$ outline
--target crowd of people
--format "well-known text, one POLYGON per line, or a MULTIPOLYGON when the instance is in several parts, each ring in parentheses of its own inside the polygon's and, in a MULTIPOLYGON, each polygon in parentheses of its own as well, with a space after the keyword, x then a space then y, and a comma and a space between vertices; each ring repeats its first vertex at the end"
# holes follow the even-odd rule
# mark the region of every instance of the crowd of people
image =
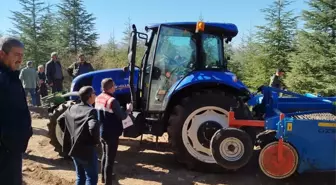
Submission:
MULTIPOLYGON (((32 100, 31 102, 32 106, 41 106, 41 102, 40 98, 42 98, 48 95, 48 90, 50 86, 50 88, 52 93, 59 92, 63 92, 63 82, 64 78, 63 71, 63 67, 60 61, 56 52, 51 52, 51 59, 44 65, 39 65, 36 72, 33 61, 26 61, 26 67, 20 70, 19 78, 22 82, 23 87, 27 98, 29 94, 32 100)), ((78 54, 78 60, 68 67, 66 70, 70 76, 74 78, 80 75, 94 70, 91 64, 87 62, 83 53, 78 54)))
MULTIPOLYGON (((51 53, 51 60, 44 65, 39 65, 36 72, 32 61, 28 61, 25 68, 20 69, 23 61, 24 51, 24 45, 19 39, 8 37, 0 38, 0 153, 0 174, 1 184, 12 185, 22 185, 22 156, 26 150, 30 139, 33 133, 31 116, 28 107, 27 94, 31 95, 33 105, 38 105, 38 100, 37 95, 42 97, 48 95, 48 87, 51 87, 52 92, 63 91, 63 78, 62 66, 55 52, 51 53)), ((74 105, 70 107, 61 115, 57 121, 65 124, 63 149, 73 160, 77 175, 76 182, 77 185, 96 185, 98 182, 98 158, 96 149, 97 145, 101 144, 103 151, 101 163, 102 183, 110 185, 115 178, 113 171, 113 166, 118 146, 119 139, 124 129, 122 121, 126 119, 132 110, 132 104, 127 104, 127 111, 122 110, 118 101, 112 96, 117 88, 112 78, 106 78, 101 81, 102 94, 96 96, 93 86, 84 86, 79 91, 80 103, 74 105)), ((73 77, 94 70, 90 63, 86 62, 83 54, 78 54, 78 61, 68 67, 67 72, 73 77)))

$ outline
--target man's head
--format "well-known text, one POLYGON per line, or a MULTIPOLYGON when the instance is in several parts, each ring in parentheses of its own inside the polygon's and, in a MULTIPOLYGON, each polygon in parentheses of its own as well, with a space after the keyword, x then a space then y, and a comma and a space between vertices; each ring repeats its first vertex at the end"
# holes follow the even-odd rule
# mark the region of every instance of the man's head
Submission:
POLYGON ((58 60, 58 56, 57 52, 52 52, 51 54, 51 58, 53 61, 57 61, 58 60))
POLYGON ((279 68, 276 70, 276 75, 279 76, 283 76, 285 72, 283 69, 279 68))
POLYGON ((91 105, 94 104, 96 96, 95 92, 92 86, 85 86, 81 88, 80 88, 79 92, 79 96, 82 102, 87 103, 91 105))
POLYGON ((44 66, 43 65, 39 65, 38 68, 38 72, 39 72, 43 73, 44 71, 44 66))
POLYGON ((115 84, 113 80, 111 79, 113 78, 106 78, 104 79, 103 79, 101 83, 102 91, 105 92, 113 94, 114 93, 116 89, 115 88, 115 84))
POLYGON ((0 62, 2 63, 9 68, 14 71, 19 69, 21 65, 23 59, 24 51, 24 45, 22 42, 15 38, 9 37, 3 37, 5 38, 0 38, 0 62))
POLYGON ((83 53, 79 53, 81 54, 78 54, 78 61, 82 63, 83 62, 85 61, 85 57, 83 53))
POLYGON ((27 63, 27 67, 32 68, 33 66, 33 62, 31 61, 27 61, 26 65, 27 63))

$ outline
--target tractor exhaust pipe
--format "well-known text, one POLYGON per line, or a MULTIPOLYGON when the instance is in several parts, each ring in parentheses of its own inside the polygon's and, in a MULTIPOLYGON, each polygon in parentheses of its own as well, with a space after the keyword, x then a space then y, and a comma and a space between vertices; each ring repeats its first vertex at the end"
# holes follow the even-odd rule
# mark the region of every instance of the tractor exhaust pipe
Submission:
POLYGON ((130 88, 131 102, 133 105, 133 107, 137 107, 136 105, 136 101, 134 87, 134 79, 135 61, 136 56, 137 38, 137 29, 135 25, 133 23, 132 27, 132 31, 130 34, 130 38, 128 52, 128 60, 129 62, 128 66, 130 71, 129 75, 129 84, 130 88))

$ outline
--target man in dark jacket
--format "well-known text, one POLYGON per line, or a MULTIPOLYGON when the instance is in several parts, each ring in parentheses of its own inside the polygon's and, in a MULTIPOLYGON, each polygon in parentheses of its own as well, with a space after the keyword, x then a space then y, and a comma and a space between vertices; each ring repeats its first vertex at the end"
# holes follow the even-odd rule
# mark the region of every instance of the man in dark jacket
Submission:
POLYGON ((98 159, 97 152, 95 147, 99 142, 99 130, 98 115, 96 110, 92 106, 95 102, 96 94, 91 86, 84 86, 79 90, 79 94, 81 102, 70 107, 59 117, 57 121, 65 123, 65 129, 63 139, 63 152, 68 153, 68 155, 72 157, 75 165, 77 176, 76 185, 84 185, 86 181, 86 185, 96 185, 98 181, 98 159))
POLYGON ((54 51, 51 55, 51 60, 46 63, 46 80, 50 87, 51 85, 52 89, 52 93, 59 92, 63 91, 63 82, 64 78, 62 70, 62 66, 58 59, 57 53, 55 52, 54 51))
POLYGON ((102 80, 101 84, 103 92, 96 98, 95 107, 99 111, 100 115, 101 129, 101 141, 103 150, 103 154, 101 163, 102 183, 105 183, 107 185, 111 185, 114 178, 115 180, 115 176, 113 172, 113 166, 118 146, 119 138, 123 131, 122 119, 124 121, 132 110, 132 104, 127 104, 127 110, 125 113, 121 108, 119 102, 112 96, 115 91, 115 84, 111 78, 107 78, 102 80))
POLYGON ((275 74, 271 77, 270 84, 269 86, 274 87, 272 88, 284 89, 286 88, 282 80, 282 76, 284 75, 284 70, 280 69, 277 69, 275 74))
POLYGON ((83 55, 82 53, 78 55, 78 61, 73 63, 71 66, 69 66, 67 70, 69 75, 73 77, 74 78, 82 74, 89 72, 94 71, 94 70, 91 64, 86 61, 85 58, 84 53, 83 55))
POLYGON ((23 89, 22 84, 19 78, 19 69, 22 62, 24 50, 24 45, 18 40, 14 38, 2 38, 0 41, 0 113, 0 184, 9 185, 22 185, 22 155, 26 150, 29 140, 32 135, 31 118, 28 108, 24 89, 23 89))

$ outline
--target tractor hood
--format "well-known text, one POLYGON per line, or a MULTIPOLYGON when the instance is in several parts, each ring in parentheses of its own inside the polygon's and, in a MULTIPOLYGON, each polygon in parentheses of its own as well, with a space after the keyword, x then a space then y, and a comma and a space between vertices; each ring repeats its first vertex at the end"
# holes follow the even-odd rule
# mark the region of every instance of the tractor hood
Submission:
MULTIPOLYGON (((130 93, 129 82, 129 73, 128 69, 126 72, 123 68, 114 68, 116 69, 111 69, 99 70, 86 73, 78 76, 72 81, 71 88, 71 92, 79 91, 80 88, 87 85, 92 86, 97 94, 101 94, 101 81, 105 78, 112 78, 116 85, 116 90, 115 95, 121 94, 130 93)), ((135 68, 135 72, 134 79, 135 77, 135 82, 137 82, 138 75, 139 71, 139 68, 135 68)), ((137 85, 136 83, 135 83, 134 82, 135 89, 137 85)))
POLYGON ((203 70, 205 71, 196 71, 192 72, 183 78, 179 80, 171 87, 167 93, 167 95, 164 100, 164 106, 166 106, 169 101, 170 97, 174 94, 187 87, 198 84, 203 83, 211 83, 221 85, 225 85, 233 88, 239 90, 244 91, 250 93, 248 89, 241 81, 237 79, 236 75, 229 71, 209 71, 203 70))

